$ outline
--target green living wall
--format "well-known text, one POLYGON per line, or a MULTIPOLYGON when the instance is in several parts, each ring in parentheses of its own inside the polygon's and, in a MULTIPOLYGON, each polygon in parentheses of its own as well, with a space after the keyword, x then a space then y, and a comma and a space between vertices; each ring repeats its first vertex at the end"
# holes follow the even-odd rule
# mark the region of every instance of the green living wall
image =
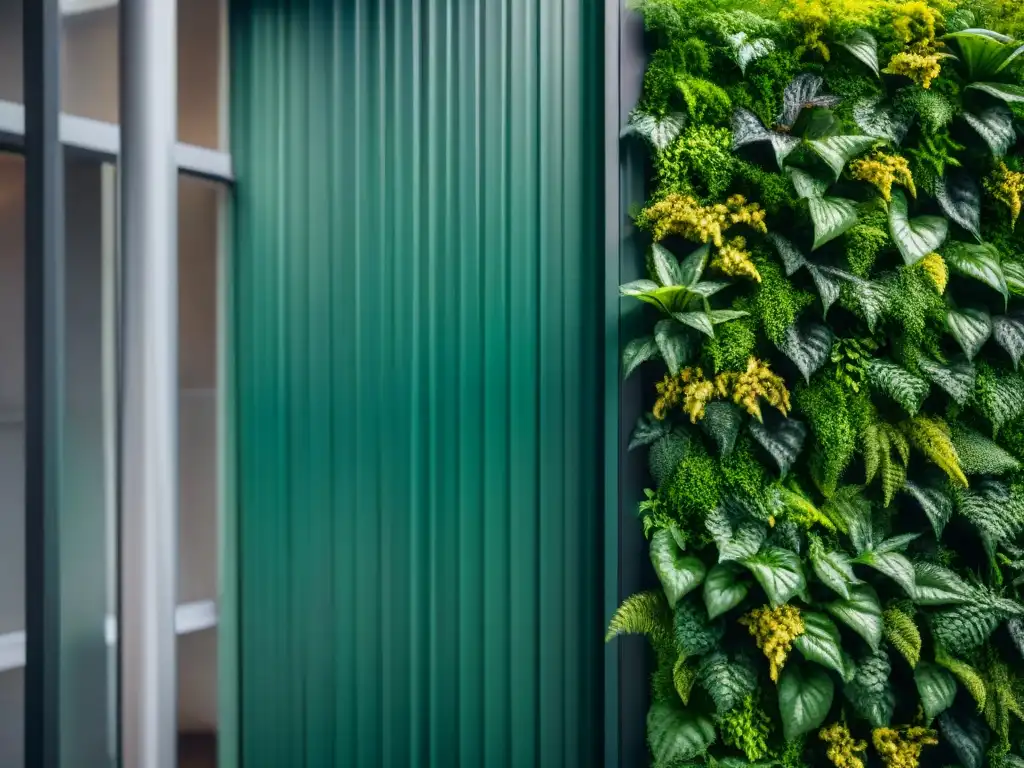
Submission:
POLYGON ((247 768, 350 766, 590 766, 598 761, 601 708, 600 406, 602 341, 601 198, 601 7, 587 0, 305 0, 234 0, 231 13, 233 153, 237 178, 234 256, 241 762, 247 768))
POLYGON ((1020 601, 1024 515, 1024 288, 1024 231, 1016 231, 1024 188, 1024 5, 1007 0, 640 0, 653 51, 627 134, 648 145, 653 160, 648 202, 634 217, 649 239, 646 278, 621 286, 622 296, 649 304, 649 331, 625 345, 623 371, 658 371, 629 447, 647 452, 652 484, 638 510, 661 588, 629 597, 612 619, 609 634, 645 633, 656 651, 647 739, 657 766, 1024 767, 1024 606, 1020 601))

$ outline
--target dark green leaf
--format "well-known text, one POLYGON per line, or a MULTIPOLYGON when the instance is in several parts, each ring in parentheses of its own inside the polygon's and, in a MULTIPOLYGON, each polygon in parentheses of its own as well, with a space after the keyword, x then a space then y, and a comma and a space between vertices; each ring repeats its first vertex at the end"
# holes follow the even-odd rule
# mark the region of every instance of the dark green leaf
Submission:
POLYGON ((846 49, 856 58, 870 69, 876 77, 880 77, 878 57, 878 43, 868 30, 860 29, 853 33, 850 39, 839 44, 846 49))
POLYGON ((757 678, 756 671, 744 663, 732 661, 723 652, 714 652, 703 658, 698 671, 698 680, 714 702, 719 717, 743 702, 745 697, 754 692, 757 687, 757 678))
POLYGON ((982 603, 972 602, 934 613, 931 618, 932 635, 936 642, 955 656, 964 656, 984 644, 998 625, 1002 617, 1000 613, 990 606, 982 603))
POLYGON ((927 719, 932 720, 953 705, 957 689, 956 679, 947 670, 934 664, 923 662, 916 667, 914 675, 917 689, 927 719))
POLYGON ((623 136, 635 135, 647 141, 658 151, 662 151, 678 138, 686 124, 686 115, 681 113, 674 113, 663 116, 657 116, 637 110, 631 113, 627 127, 622 131, 623 136))
POLYGON ((671 319, 663 319, 655 325, 655 340, 657 347, 671 374, 676 376, 680 369, 692 361, 699 347, 692 334, 677 322, 671 319))
POLYGON ((807 264, 806 258, 789 240, 775 233, 770 233, 767 238, 774 247, 779 255, 784 265, 787 276, 791 276, 802 267, 807 264))
POLYGON ((705 244, 690 253, 680 264, 679 279, 680 284, 690 287, 697 285, 700 281, 708 262, 710 251, 710 244, 705 244))
POLYGON ((960 461, 961 469, 968 475, 999 475, 1018 470, 1021 464, 1009 453, 994 442, 978 432, 967 429, 959 425, 953 425, 951 429, 951 439, 960 461))
POLYGON ((689 312, 676 312, 672 315, 675 319, 684 324, 695 329, 708 336, 714 337, 714 330, 712 321, 708 313, 697 311, 689 312))
POLYGON ((821 368, 828 359, 834 339, 832 331, 825 325, 817 323, 799 324, 795 323, 787 328, 782 344, 778 347, 797 367, 808 383, 811 376, 821 368))
POLYGON ((954 716, 953 711, 945 711, 938 717, 939 727, 943 739, 953 750, 964 768, 985 768, 985 752, 989 739, 989 733, 983 721, 975 715, 954 716))
POLYGON ((915 584, 913 597, 916 604, 929 606, 965 604, 974 599, 974 594, 970 586, 965 582, 954 572, 938 564, 926 562, 919 562, 914 564, 915 578, 915 584))
POLYGON ((628 378, 641 364, 657 357, 659 352, 658 347, 653 337, 647 336, 632 340, 626 346, 622 354, 623 379, 628 378))
POLYGON ((804 108, 823 107, 829 108, 838 105, 839 101, 838 97, 820 94, 825 82, 819 75, 804 73, 793 78, 783 91, 783 110, 776 122, 781 126, 788 129, 793 127, 804 108))
POLYGON ((735 445, 743 419, 742 411, 733 403, 722 401, 713 401, 706 406, 704 417, 700 423, 702 430, 715 441, 721 456, 726 456, 730 455, 735 445))
POLYGON ((656 281, 662 286, 674 286, 685 285, 681 265, 674 255, 661 245, 656 243, 652 245, 651 266, 656 281))
POLYGON ((748 428, 755 440, 769 453, 780 469, 780 474, 785 476, 801 451, 806 438, 807 430, 803 423, 793 419, 778 419, 778 426, 773 429, 757 421, 751 421, 748 428))
MULTIPOLYGON (((792 183, 799 199, 822 198, 829 187, 829 181, 815 176, 801 169, 791 168, 789 172, 792 183)), ((787 265, 787 274, 793 274, 789 270, 789 263, 780 250, 783 260, 787 265)))
POLYGON ((995 157, 1002 157, 1015 142, 1016 136, 1013 124, 1013 113, 1004 105, 1000 104, 989 108, 978 114, 964 113, 964 118, 985 142, 995 157))
POLYGON ((845 599, 849 599, 851 594, 850 589, 851 585, 861 582, 855 575, 848 555, 840 551, 828 551, 812 546, 810 552, 810 558, 813 570, 820 581, 845 599))
POLYGON ((1008 300, 1008 290, 1001 266, 999 252, 992 246, 988 244, 975 244, 953 243, 944 250, 943 257, 947 264, 955 271, 981 281, 998 292, 1004 297, 1004 301, 1008 300))
POLYGON ((1009 315, 992 317, 993 330, 992 335, 995 340, 1010 356, 1016 370, 1024 353, 1024 313, 1013 313, 1009 315))
POLYGON ((891 105, 884 104, 880 98, 864 98, 854 106, 853 113, 854 122, 866 135, 885 140, 896 146, 902 143, 910 128, 910 120, 901 114, 897 114, 891 105))
POLYGON ((808 146, 833 170, 834 179, 838 179, 846 165, 850 160, 868 150, 879 140, 874 137, 861 135, 848 135, 844 136, 833 136, 826 138, 807 142, 808 146))
POLYGON ((767 129, 753 113, 742 107, 736 109, 733 116, 732 125, 733 141, 732 146, 735 150, 754 143, 767 142, 772 146, 778 166, 781 170, 786 158, 800 143, 800 139, 787 133, 781 133, 767 129))
POLYGON ((944 366, 924 357, 919 360, 920 370, 931 382, 943 390, 959 405, 965 405, 973 393, 975 387, 976 373, 974 366, 968 361, 957 361, 944 366))
POLYGON ((838 600, 828 603, 825 607, 828 612, 841 622, 845 624, 866 640, 873 649, 878 649, 883 633, 882 613, 876 592, 867 584, 850 586, 850 598, 846 600, 838 600))
POLYGON ((945 36, 955 41, 960 53, 959 57, 965 68, 970 81, 975 82, 989 78, 1001 72, 1019 55, 1021 50, 1010 38, 987 30, 970 29, 945 36))
POLYGON ((741 561, 743 565, 749 569, 762 587, 772 604, 777 606, 786 602, 806 588, 806 583, 799 556, 794 552, 776 547, 769 547, 756 554, 741 561))
POLYGON ((981 188, 975 178, 961 169, 951 169, 947 171, 941 183, 936 185, 936 198, 944 214, 980 241, 981 188))
POLYGON ((821 267, 808 263, 807 268, 811 275, 819 294, 823 307, 823 317, 827 316, 828 310, 839 297, 840 293, 842 272, 828 267, 821 267))
POLYGON ((759 551, 767 536, 766 526, 763 522, 749 518, 739 519, 729 513, 729 507, 723 505, 715 509, 705 517, 705 527, 716 543, 719 554, 719 562, 744 559, 753 556, 759 551))
POLYGON ((784 668, 778 684, 779 700, 779 709, 783 722, 784 738, 789 742, 821 727, 831 707, 834 694, 834 685, 828 674, 817 666, 802 666, 791 662, 784 668))
POLYGON ((828 667, 845 676, 847 672, 842 653, 840 634, 834 622, 825 614, 809 611, 804 611, 800 614, 804 624, 805 632, 794 640, 794 645, 806 659, 828 667))
POLYGON ((911 416, 916 415, 927 396, 930 388, 926 380, 891 362, 878 358, 873 358, 866 368, 868 381, 873 387, 889 396, 896 402, 911 416))
POLYGON ((853 201, 841 198, 829 197, 809 198, 807 202, 814 229, 814 239, 813 250, 840 236, 857 223, 857 206, 853 201))
POLYGON ((891 685, 891 666, 887 653, 883 650, 878 650, 860 661, 852 678, 844 687, 845 696, 855 711, 865 719, 875 728, 889 726, 895 706, 895 695, 891 685))
POLYGON ((674 621, 675 642, 679 652, 687 656, 700 656, 712 650, 720 643, 724 633, 724 628, 721 622, 710 623, 703 605, 690 600, 684 600, 676 606, 674 621))
POLYGON ((674 607, 680 599, 698 586, 704 579, 707 569, 697 557, 685 555, 673 536, 668 530, 660 529, 654 533, 651 541, 650 550, 651 561, 662 585, 670 606, 674 607))
POLYGON ((915 592, 915 574, 913 565, 906 557, 898 552, 868 552, 858 557, 855 562, 865 564, 886 575, 898 583, 908 595, 913 596, 915 592))
POLYGON ((965 87, 968 89, 976 89, 1008 103, 1019 103, 1024 102, 1024 87, 1012 84, 980 82, 975 82, 965 87))
POLYGON ((657 765, 669 765, 694 758, 704 753, 709 745, 715 741, 715 724, 707 715, 683 709, 678 703, 656 702, 650 708, 647 719, 647 733, 652 755, 657 765))
POLYGON ((950 519, 953 512, 953 501, 945 487, 929 487, 919 486, 907 480, 904 485, 903 490, 915 498, 930 521, 937 539, 941 537, 943 529, 950 519))
POLYGON ((704 600, 708 613, 708 617, 712 620, 722 615, 738 605, 744 600, 749 590, 749 584, 743 576, 743 571, 734 563, 726 562, 717 564, 710 570, 704 583, 704 600))
POLYGON ((979 309, 968 308, 959 311, 952 309, 948 309, 946 319, 948 329, 960 346, 969 360, 973 360, 992 333, 992 321, 988 313, 979 309))
POLYGON ((906 196, 902 190, 894 190, 889 209, 890 234, 902 254, 905 263, 913 264, 930 253, 937 251, 946 239, 948 231, 948 222, 939 216, 921 216, 913 219, 909 218, 909 210, 906 196))

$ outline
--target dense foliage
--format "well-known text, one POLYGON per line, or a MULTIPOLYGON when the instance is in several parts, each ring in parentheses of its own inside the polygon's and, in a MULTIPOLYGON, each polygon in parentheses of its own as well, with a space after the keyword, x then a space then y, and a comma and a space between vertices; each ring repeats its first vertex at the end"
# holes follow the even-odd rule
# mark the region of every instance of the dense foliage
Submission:
POLYGON ((625 131, 652 150, 652 194, 635 222, 650 237, 646 278, 623 286, 620 293, 651 305, 651 331, 624 349, 625 376, 646 365, 658 380, 629 447, 648 451, 653 485, 639 509, 661 590, 629 597, 612 619, 608 637, 637 632, 651 640, 657 664, 646 726, 656 766, 1024 767, 1024 608, 1019 590, 1024 578, 1024 371, 1024 230, 1015 230, 1024 199, 1024 4, 1017 0, 641 0, 652 49, 641 100, 625 131))

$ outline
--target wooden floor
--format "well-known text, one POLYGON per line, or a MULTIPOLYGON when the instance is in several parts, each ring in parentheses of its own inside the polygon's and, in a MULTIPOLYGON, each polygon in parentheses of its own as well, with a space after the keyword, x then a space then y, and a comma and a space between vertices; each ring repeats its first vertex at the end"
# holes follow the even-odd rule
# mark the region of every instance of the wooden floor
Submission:
POLYGON ((181 734, 179 738, 179 758, 178 762, 179 768, 216 768, 216 762, 217 751, 216 736, 211 734, 181 734))

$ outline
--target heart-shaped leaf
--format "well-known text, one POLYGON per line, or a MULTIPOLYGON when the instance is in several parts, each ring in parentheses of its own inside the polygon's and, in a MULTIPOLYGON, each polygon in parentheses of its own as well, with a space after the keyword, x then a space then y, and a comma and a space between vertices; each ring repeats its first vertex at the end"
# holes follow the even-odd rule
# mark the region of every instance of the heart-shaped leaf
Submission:
POLYGON ((944 214, 980 241, 981 188, 975 178, 970 174, 960 169, 947 169, 946 175, 936 187, 936 198, 944 214))
POLYGON ((914 565, 915 577, 915 584, 913 597, 915 604, 929 606, 966 604, 974 600, 974 593, 970 586, 954 572, 938 564, 926 562, 919 562, 914 565))
POLYGON ((850 598, 846 600, 836 600, 825 605, 826 610, 838 620, 845 624, 858 634, 874 649, 878 648, 882 638, 883 630, 882 612, 876 592, 867 583, 850 586, 850 598))
POLYGON ((842 271, 828 267, 821 267, 808 263, 807 268, 811 275, 819 294, 823 308, 823 317, 826 317, 829 309, 840 296, 841 281, 845 275, 842 271))
POLYGON ((825 82, 819 75, 804 73, 793 78, 783 91, 783 109, 776 119, 776 124, 786 129, 791 129, 804 109, 815 107, 831 108, 839 104, 840 100, 837 96, 820 94, 825 82))
POLYGON ((834 693, 834 685, 828 674, 820 667, 790 663, 785 666, 778 684, 779 708, 783 723, 784 738, 788 741, 794 740, 818 728, 823 724, 832 704, 834 693))
POLYGON ((914 498, 921 507, 933 528, 936 538, 940 538, 945 526, 951 518, 954 509, 953 500, 944 486, 938 487, 919 486, 907 480, 902 489, 914 498))
POLYGON ((705 752, 707 747, 715 741, 715 725, 710 717, 698 712, 684 709, 677 703, 657 702, 651 705, 647 718, 647 737, 656 765, 674 765, 697 757, 705 752))
POLYGON ((878 322, 882 318, 889 303, 890 297, 884 285, 859 278, 852 277, 849 281, 853 287, 853 295, 868 325, 869 329, 873 333, 878 322))
POLYGON ((827 326, 818 323, 800 324, 795 323, 787 328, 782 344, 778 347, 797 367, 808 383, 811 376, 821 368, 829 357, 834 339, 833 333, 827 326))
POLYGON ((894 190, 889 208, 889 219, 890 233, 901 253, 906 264, 914 264, 928 254, 936 251, 944 242, 948 233, 948 222, 943 218, 936 216, 921 216, 913 219, 909 218, 909 210, 906 196, 902 190, 894 190))
POLYGON ((819 140, 807 141, 808 146, 833 170, 834 179, 838 179, 846 165, 850 160, 868 150, 879 141, 874 137, 861 135, 847 135, 843 136, 833 136, 819 140))
POLYGON ((807 660, 823 665, 836 671, 843 677, 848 672, 843 658, 840 634, 834 622, 825 614, 809 611, 803 611, 800 616, 804 624, 804 633, 794 640, 794 644, 807 660))
POLYGON ((810 557, 813 570, 819 580, 846 600, 850 598, 850 586, 861 582, 854 573, 849 556, 845 553, 840 551, 826 551, 820 547, 811 546, 810 557))
POLYGON ((1010 356, 1016 369, 1024 353, 1024 313, 1013 313, 1009 315, 992 317, 992 324, 993 328, 992 335, 995 340, 1010 356))
POLYGON ((771 456, 778 466, 782 476, 786 475, 800 453, 806 438, 807 431, 806 427, 802 422, 792 419, 780 419, 774 428, 757 421, 750 421, 748 428, 752 436, 771 456))
POLYGON ((704 583, 704 600, 709 619, 713 620, 740 604, 745 598, 749 590, 749 584, 746 580, 742 571, 734 562, 718 563, 710 570, 704 583))
POLYGON ((806 582, 798 555, 792 551, 776 547, 767 547, 760 552, 741 561, 753 574, 773 605, 777 606, 787 602, 806 588, 806 582))
POLYGON ((671 319, 665 319, 658 322, 655 327, 655 340, 657 347, 669 370, 673 376, 678 374, 681 368, 690 363, 694 357, 699 347, 690 333, 676 321, 671 319))
POLYGON ((947 264, 954 270, 960 273, 977 279, 1000 293, 1004 298, 1004 302, 1008 300, 1008 290, 1001 266, 999 251, 989 244, 976 244, 952 243, 944 250, 943 257, 947 264))
POLYGON ((813 249, 816 249, 846 232, 857 222, 857 207, 853 201, 841 198, 829 197, 807 199, 809 211, 814 227, 814 240, 813 249))
POLYGON ((964 406, 973 393, 975 385, 976 373, 974 366, 968 361, 955 361, 946 366, 923 357, 919 361, 919 367, 922 373, 934 384, 943 390, 956 402, 964 406))
POLYGON ((633 340, 628 343, 623 351, 622 357, 623 379, 627 379, 641 364, 657 357, 660 352, 653 336, 645 336, 633 340))
POLYGON ((915 682, 927 720, 931 720, 953 705, 957 688, 956 679, 946 670, 936 665, 925 662, 917 666, 914 673, 915 682))
POLYGON ((647 141, 658 151, 663 151, 680 136, 686 124, 686 115, 681 113, 673 113, 663 116, 657 116, 637 110, 630 115, 629 121, 623 132, 623 136, 635 135, 647 141))
POLYGON ((1000 104, 989 108, 978 114, 964 113, 964 118, 968 123, 986 143, 995 157, 1003 157, 1016 140, 1016 136, 1013 124, 1013 113, 1004 105, 1000 104))
POLYGON ((706 568, 697 557, 685 555, 671 532, 665 529, 660 529, 651 537, 650 554, 652 563, 661 583, 670 606, 674 608, 680 599, 700 585, 706 574, 706 568))
POLYGON ((721 456, 728 456, 733 451, 743 420, 743 414, 739 407, 730 402, 720 401, 713 401, 706 406, 704 417, 700 422, 702 430, 715 441, 721 456))
POLYGON ((659 420, 652 414, 648 413, 641 416, 634 427, 628 447, 630 451, 640 447, 650 445, 671 432, 672 424, 666 420, 659 420))
POLYGON ((855 562, 867 565, 896 581, 910 597, 915 594, 915 573, 913 564, 903 555, 898 552, 868 552, 858 557, 855 562))
POLYGON ((821 179, 801 169, 791 168, 789 171, 792 183, 799 199, 821 198, 827 190, 829 185, 829 181, 825 179, 821 179))
POLYGON ((988 313, 979 309, 968 308, 960 311, 949 309, 946 316, 947 327, 969 360, 973 360, 992 333, 992 321, 988 313))
POLYGON ((891 362, 878 358, 872 358, 865 369, 869 383, 875 388, 892 398, 911 416, 916 415, 927 396, 930 389, 928 381, 891 362))
POLYGON ((776 233, 770 233, 767 238, 775 248, 780 257, 783 262, 787 276, 791 276, 808 263, 803 254, 787 239, 776 233))
POLYGON ((873 72, 876 77, 880 76, 878 57, 878 43, 868 30, 860 29, 855 31, 849 40, 839 44, 844 48, 873 72))
POLYGON ((755 555, 760 549, 767 536, 765 524, 758 520, 740 518, 739 516, 730 514, 732 508, 723 505, 710 512, 705 518, 705 527, 716 543, 719 553, 719 562, 739 560, 755 555))
POLYGON ((866 98, 855 104, 853 111, 854 122, 866 135, 887 141, 896 146, 902 143, 911 126, 910 120, 902 115, 898 115, 891 105, 885 103, 879 98, 866 98))
POLYGON ((747 33, 743 31, 727 36, 726 40, 731 48, 733 56, 740 68, 742 73, 745 74, 746 68, 751 62, 768 55, 775 50, 775 44, 771 39, 765 38, 749 39, 747 33))
POLYGON ((1020 103, 1024 102, 1024 87, 1017 85, 1001 83, 975 82, 965 87, 968 89, 976 89, 1008 103, 1020 103))
POLYGON ((736 150, 754 143, 766 142, 771 143, 779 169, 783 167, 785 160, 800 143, 800 139, 787 133, 781 133, 767 129, 753 113, 742 107, 736 109, 733 115, 732 124, 733 139, 732 148, 736 150))

